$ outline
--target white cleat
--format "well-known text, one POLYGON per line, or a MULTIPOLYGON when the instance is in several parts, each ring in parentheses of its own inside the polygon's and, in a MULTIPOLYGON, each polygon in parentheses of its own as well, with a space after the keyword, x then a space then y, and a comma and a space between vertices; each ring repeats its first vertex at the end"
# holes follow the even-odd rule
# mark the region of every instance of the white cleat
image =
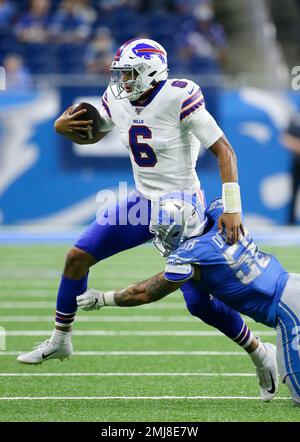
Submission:
POLYGON ((73 349, 71 340, 70 339, 65 342, 60 344, 51 342, 49 339, 43 342, 36 347, 30 352, 22 354, 23 355, 18 356, 17 361, 24 364, 40 364, 45 361, 51 359, 59 359, 62 361, 72 355, 73 349))
POLYGON ((264 366, 260 368, 256 368, 256 372, 259 380, 260 388, 260 395, 262 400, 267 402, 272 400, 274 397, 278 388, 279 380, 276 358, 276 348, 274 344, 268 343, 263 343, 267 351, 267 354, 263 362, 264 366))

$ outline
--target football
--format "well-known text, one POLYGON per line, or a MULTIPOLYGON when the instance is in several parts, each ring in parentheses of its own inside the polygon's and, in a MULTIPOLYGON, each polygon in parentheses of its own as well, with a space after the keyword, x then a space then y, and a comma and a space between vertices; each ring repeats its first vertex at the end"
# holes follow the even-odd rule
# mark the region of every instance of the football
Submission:
POLYGON ((81 102, 72 109, 71 114, 71 115, 83 109, 87 109, 87 112, 81 115, 76 119, 79 121, 91 120, 93 121, 91 130, 87 132, 87 139, 91 139, 94 138, 95 134, 99 132, 100 130, 101 117, 100 114, 96 108, 92 104, 85 102, 81 102))

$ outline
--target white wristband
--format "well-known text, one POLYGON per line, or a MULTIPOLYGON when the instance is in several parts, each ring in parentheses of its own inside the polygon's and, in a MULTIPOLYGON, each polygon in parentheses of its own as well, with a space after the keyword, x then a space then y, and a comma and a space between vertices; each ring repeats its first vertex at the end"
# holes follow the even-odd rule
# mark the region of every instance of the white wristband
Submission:
POLYGON ((103 294, 103 298, 105 306, 117 306, 115 299, 115 291, 109 291, 111 292, 106 292, 103 294))
POLYGON ((223 183, 222 190, 222 198, 224 209, 224 213, 233 213, 240 212, 242 211, 241 202, 240 191, 240 187, 238 183, 234 182, 229 182, 231 183, 223 183))

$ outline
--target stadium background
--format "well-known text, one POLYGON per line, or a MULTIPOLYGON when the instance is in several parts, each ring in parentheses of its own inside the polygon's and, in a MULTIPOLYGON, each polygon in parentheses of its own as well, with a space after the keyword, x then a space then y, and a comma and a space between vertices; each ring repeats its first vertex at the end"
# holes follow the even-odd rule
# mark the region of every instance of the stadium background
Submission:
MULTIPOLYGON (((262 421, 299 420, 298 414, 286 400, 288 393, 283 385, 279 390, 279 399, 266 408, 258 399, 258 390, 251 364, 235 346, 209 327, 188 316, 179 292, 157 304, 133 309, 111 309, 91 318, 88 313, 80 313, 74 336, 75 354, 70 363, 58 365, 54 360, 32 370, 15 364, 15 356, 49 334, 53 326, 52 314, 58 282, 66 252, 84 225, 94 218, 97 207, 96 196, 100 189, 117 188, 120 181, 133 182, 128 155, 115 131, 98 146, 77 147, 54 133, 53 122, 66 107, 82 100, 97 104, 109 80, 109 65, 115 51, 122 42, 138 35, 148 36, 159 41, 169 52, 170 77, 192 79, 202 86, 208 107, 228 137, 238 155, 239 173, 246 223, 265 250, 275 253, 288 270, 300 272, 299 228, 287 226, 292 193, 291 174, 292 154, 283 146, 282 137, 300 103, 300 94, 291 69, 299 64, 299 0, 259 0, 168 0, 162 1, 130 0, 18 1, 0 0, 0 64, 6 68, 6 90, 0 90, 0 317, 1 405, 0 420, 17 421, 101 420, 262 421), (90 400, 89 396, 105 401, 105 408, 90 400), (157 394, 154 402, 139 399, 157 394), (128 401, 128 396, 136 396, 137 400, 128 401)), ((162 260, 151 247, 141 247, 108 260, 91 270, 91 286, 107 290, 128 285, 161 269, 162 260)), ((216 160, 210 153, 201 152, 197 167, 208 200, 219 195, 221 187, 216 160)), ((249 325, 265 340, 275 341, 274 331, 249 321, 249 325)), ((297 221, 300 217, 300 202, 298 198, 297 221)))
MULTIPOLYGON (((100 189, 117 187, 120 180, 133 184, 128 154, 121 146, 117 132, 97 146, 79 148, 54 133, 53 122, 66 107, 83 99, 98 103, 109 80, 109 65, 116 49, 124 41, 139 35, 146 35, 157 40, 167 49, 171 77, 178 78, 186 77, 194 79, 203 89, 207 106, 222 127, 237 152, 244 210, 251 225, 287 224, 291 192, 290 166, 292 156, 282 145, 281 138, 294 110, 300 106, 299 91, 292 90, 291 66, 297 65, 298 54, 296 50, 298 9, 295 1, 289 1, 286 8, 276 1, 221 2, 172 0, 155 2, 129 0, 123 1, 59 1, 35 0, 37 1, 0 2, 0 61, 7 71, 7 90, 0 93, 0 126, 1 148, 0 159, 1 225, 52 224, 85 224, 93 218, 96 206, 95 196, 100 189)), ((198 169, 208 200, 219 195, 220 187, 216 162, 212 155, 201 153, 198 163, 198 169)))

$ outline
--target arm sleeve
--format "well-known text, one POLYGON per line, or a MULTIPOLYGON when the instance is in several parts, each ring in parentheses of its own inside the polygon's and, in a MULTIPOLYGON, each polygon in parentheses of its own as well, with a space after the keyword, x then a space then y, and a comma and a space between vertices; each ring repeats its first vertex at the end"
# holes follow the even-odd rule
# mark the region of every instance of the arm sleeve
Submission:
POLYGON ((105 92, 102 97, 101 107, 100 107, 99 111, 101 118, 100 131, 103 132, 107 132, 113 129, 114 128, 114 124, 112 120, 111 112, 109 107, 107 95, 107 92, 105 92))
POLYGON ((175 282, 183 282, 188 280, 193 277, 194 273, 193 265, 189 264, 177 264, 169 263, 167 262, 165 269, 164 276, 168 281, 175 282))
POLYGON ((100 132, 106 132, 110 131, 114 128, 114 124, 112 120, 108 115, 104 107, 102 105, 99 110, 100 115, 101 117, 101 121, 99 129, 100 129, 100 132))
POLYGON ((203 147, 207 149, 211 147, 223 134, 223 132, 214 119, 210 113, 202 106, 193 112, 181 122, 197 137, 203 147))

